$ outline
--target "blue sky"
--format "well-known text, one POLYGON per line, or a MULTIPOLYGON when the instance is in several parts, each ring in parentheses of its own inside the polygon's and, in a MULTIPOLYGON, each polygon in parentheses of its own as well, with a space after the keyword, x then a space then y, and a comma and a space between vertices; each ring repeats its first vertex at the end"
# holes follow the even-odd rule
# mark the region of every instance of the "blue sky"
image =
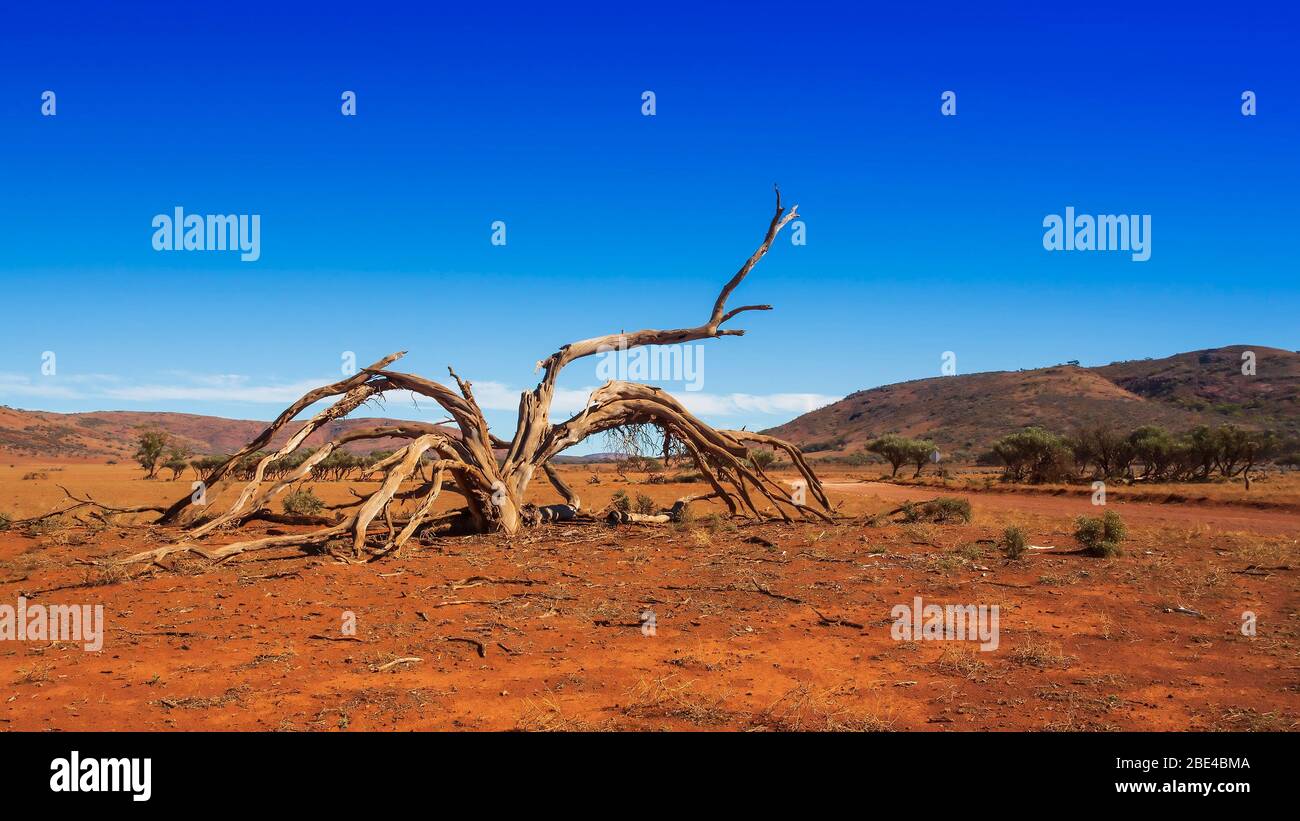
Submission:
MULTIPOLYGON (((776 311, 739 317, 748 336, 706 342, 703 390, 681 394, 712 423, 766 428, 855 389, 938 375, 943 351, 956 352, 959 372, 1042 366, 1076 358, 1089 365, 1235 343, 1299 349, 1300 290, 1294 258, 1299 132, 1295 19, 1277 6, 1236 5, 1217 15, 1088 5, 1069 14, 983 7, 879 12, 848 4, 756 4, 744 10, 678 5, 378 7, 350 12, 249 6, 104 8, 54 3, 0 12, 0 270, 6 301, 0 326, 0 404, 49 410, 168 410, 267 419, 308 387, 338 378, 342 351, 364 363, 406 348, 401 368, 441 379, 450 363, 490 398, 490 421, 509 432, 518 390, 534 384, 533 363, 568 341, 623 329, 700 325, 719 287, 754 249, 771 215, 773 182, 805 217, 807 245, 780 240, 734 297, 734 303, 772 303, 776 311), (1151 214, 1152 259, 1135 264, 1126 253, 1046 252, 1041 221, 1069 206, 1082 213, 1151 214), (260 214, 261 259, 242 263, 236 253, 154 251, 152 218, 180 206, 196 214, 260 214), (357 92, 357 117, 340 115, 342 91, 357 92), (40 116, 42 91, 57 92, 57 116, 40 116), (1242 117, 1240 94, 1255 91, 1259 115, 1242 117), (957 116, 940 115, 940 94, 957 92, 957 116), (507 245, 490 244, 492 221, 507 223, 507 245), (656 116, 641 115, 644 90, 656 93, 656 116), (41 375, 42 352, 56 352, 56 374, 41 375)), ((562 383, 571 404, 599 382, 593 360, 574 365, 562 383)), ((389 415, 441 419, 435 408, 394 397, 389 415)))

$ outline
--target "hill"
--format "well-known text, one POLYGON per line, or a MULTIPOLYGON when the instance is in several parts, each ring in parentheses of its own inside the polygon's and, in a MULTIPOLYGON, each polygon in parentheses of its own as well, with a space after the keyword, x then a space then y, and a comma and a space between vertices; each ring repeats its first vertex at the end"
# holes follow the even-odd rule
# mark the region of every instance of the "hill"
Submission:
POLYGON ((1082 424, 1103 422, 1129 428, 1156 423, 1174 430, 1229 422, 1252 428, 1268 428, 1294 436, 1300 435, 1300 353, 1261 346, 1232 346, 1178 354, 1166 358, 1119 362, 1092 368, 1064 365, 1021 371, 990 372, 917 380, 860 391, 766 432, 794 441, 809 452, 837 455, 859 451, 868 440, 885 433, 927 437, 957 458, 971 457, 987 449, 997 438, 1032 424, 1065 433, 1082 424), (1242 351, 1255 352, 1256 375, 1242 375, 1242 351))
POLYGON ((1093 369, 1098 374, 1141 397, 1217 419, 1296 433, 1300 418, 1300 353, 1259 346, 1229 346, 1221 348, 1181 353, 1163 359, 1119 362, 1093 369), (1248 351, 1254 353, 1255 375, 1242 374, 1243 354, 1248 351))
MULTIPOLYGON (((177 413, 112 411, 68 414, 21 410, 0 406, 0 453, 11 457, 98 461, 130 459, 140 428, 163 430, 195 454, 233 453, 259 435, 269 423, 264 421, 227 419, 218 417, 177 413)), ((318 446, 348 430, 382 425, 393 421, 377 418, 340 419, 327 424, 308 438, 307 446, 318 446)), ((349 444, 348 449, 357 452, 394 449, 405 444, 407 440, 377 439, 349 444)), ((298 427, 293 424, 273 437, 272 446, 280 446, 298 427)))
MULTIPOLYGON (((23 461, 46 459, 82 461, 129 460, 136 447, 136 440, 141 429, 155 429, 167 432, 174 441, 188 448, 195 455, 233 453, 264 431, 269 422, 180 413, 115 411, 76 413, 62 413, 22 410, 0 405, 0 456, 23 461)), ((359 418, 332 421, 308 437, 306 445, 315 448, 349 430, 385 425, 396 421, 382 418, 359 418)), ((357 453, 398 449, 409 440, 384 438, 351 443, 344 449, 357 453)), ((621 455, 612 453, 556 456, 556 463, 581 464, 616 461, 621 455)), ((272 438, 272 447, 280 447, 300 426, 292 424, 272 438)), ((449 436, 459 436, 458 431, 448 427, 449 436)))

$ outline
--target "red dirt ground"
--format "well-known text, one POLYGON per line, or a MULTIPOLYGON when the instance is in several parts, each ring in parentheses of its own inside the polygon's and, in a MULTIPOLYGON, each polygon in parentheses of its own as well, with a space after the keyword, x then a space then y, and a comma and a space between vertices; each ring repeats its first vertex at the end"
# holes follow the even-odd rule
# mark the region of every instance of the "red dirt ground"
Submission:
MULTIPOLYGON (((0 603, 104 604, 108 629, 102 652, 84 652, 78 643, 0 642, 0 726, 11 730, 182 729, 716 729, 1071 730, 1300 729, 1299 513, 1228 506, 1113 504, 1130 526, 1125 555, 1111 560, 1042 551, 1008 562, 992 543, 1009 523, 1026 527, 1032 544, 1069 549, 1072 516, 1097 513, 1085 498, 999 493, 968 493, 975 515, 972 524, 869 524, 869 515, 938 494, 933 489, 858 482, 842 476, 827 487, 848 518, 834 524, 740 525, 705 516, 681 526, 552 525, 515 537, 431 538, 402 557, 358 566, 287 550, 210 568, 199 558, 166 559, 169 568, 136 568, 131 579, 84 562, 167 542, 169 534, 146 528, 53 528, 44 533, 0 532, 0 603), (891 608, 920 594, 927 603, 1000 605, 1000 647, 991 653, 954 641, 901 642, 891 639, 891 608), (1239 629, 1247 609, 1258 614, 1258 635, 1246 638, 1239 629), (641 613, 655 613, 655 636, 642 635, 641 613), (339 632, 347 612, 356 614, 356 637, 339 632)), ((72 468, 44 484, 0 473, 0 500, 57 500, 56 480, 77 491, 79 474, 72 468)), ((699 486, 626 484, 605 473, 602 484, 582 488, 596 508, 618 489, 666 502, 699 486)), ((172 498, 180 484, 136 482, 118 496, 172 498)), ((568 468, 578 486, 590 471, 568 468)))

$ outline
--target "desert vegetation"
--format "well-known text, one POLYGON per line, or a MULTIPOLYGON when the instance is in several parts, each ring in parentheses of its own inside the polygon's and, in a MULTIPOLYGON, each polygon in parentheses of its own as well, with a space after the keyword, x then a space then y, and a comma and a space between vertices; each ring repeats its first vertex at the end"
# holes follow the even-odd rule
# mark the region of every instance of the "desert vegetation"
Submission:
POLYGON ((1214 428, 1200 426, 1178 435, 1156 425, 1145 425, 1127 432, 1109 425, 1096 424, 1077 428, 1072 434, 1059 435, 1034 426, 1003 437, 993 445, 992 453, 1004 467, 1003 479, 1012 482, 1048 483, 1075 480, 1127 479, 1132 481, 1161 482, 1207 481, 1214 477, 1225 479, 1248 476, 1272 458, 1283 464, 1295 463, 1295 452, 1273 432, 1249 430, 1228 423, 1214 428))
POLYGON ((132 457, 146 473, 146 479, 152 480, 157 478, 161 468, 171 470, 173 480, 178 479, 190 464, 189 460, 190 454, 185 446, 177 442, 165 431, 153 429, 141 429, 136 440, 136 449, 132 457))
MULTIPOLYGON (((355 453, 345 450, 333 450, 322 459, 313 461, 318 449, 305 447, 281 458, 268 461, 273 452, 260 450, 235 459, 229 454, 203 456, 189 461, 187 466, 194 471, 196 477, 206 481, 210 475, 224 464, 231 463, 226 475, 238 481, 251 481, 258 473, 259 466, 266 462, 262 470, 263 480, 278 481, 300 470, 308 461, 312 462, 303 475, 304 480, 337 482, 364 479, 376 466, 393 456, 394 450, 376 450, 365 453, 355 453)), ((426 453, 417 464, 413 475, 421 478, 424 474, 424 466, 433 459, 426 453)))
POLYGON ((1127 528, 1120 515, 1114 511, 1107 511, 1100 517, 1091 517, 1081 516, 1076 519, 1074 538, 1089 555, 1106 558, 1122 555, 1121 544, 1127 536, 1127 528))
POLYGON ((882 458, 891 466, 891 477, 896 476, 900 467, 904 465, 914 465, 916 469, 914 477, 920 475, 925 464, 937 450, 935 444, 930 440, 909 438, 894 434, 888 434, 872 440, 866 445, 865 450, 882 458))

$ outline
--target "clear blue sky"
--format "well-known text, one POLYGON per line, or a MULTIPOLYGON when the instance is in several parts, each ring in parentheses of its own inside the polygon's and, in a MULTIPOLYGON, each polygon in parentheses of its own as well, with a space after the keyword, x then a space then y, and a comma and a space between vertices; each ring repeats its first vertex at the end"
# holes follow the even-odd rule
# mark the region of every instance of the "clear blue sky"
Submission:
MULTIPOLYGON (((493 397, 491 421, 508 435, 516 391, 534 384, 533 363, 567 341, 616 330, 701 324, 719 287, 753 250, 770 216, 774 181, 806 217, 807 246, 780 241, 735 296, 735 303, 772 302, 777 310, 739 318, 750 335, 707 342, 703 391, 691 399, 713 423, 767 427, 797 415, 802 406, 890 382, 938 375, 942 352, 955 351, 959 372, 1042 366, 1076 358, 1088 365, 1234 343, 1300 348, 1300 294, 1295 257, 1300 103, 1296 20, 1278 6, 1235 5, 1220 14, 1088 4, 1057 12, 946 7, 880 12, 852 4, 643 5, 517 7, 510 3, 277 11, 261 4, 113 6, 43 3, 0 11, 0 267, 5 303, 0 324, 0 404, 51 410, 167 410, 270 419, 301 388, 338 378, 341 352, 354 351, 363 364, 397 348, 411 351, 400 367, 442 379, 449 363, 493 397), (1041 220, 1069 206, 1081 212, 1151 214, 1152 259, 1138 264, 1122 253, 1047 253, 1041 220), (233 254, 153 251, 151 219, 180 205, 191 213, 261 214, 261 259, 247 264, 233 254), (1258 117, 1239 114, 1244 89, 1258 94, 1258 117), (958 116, 940 116, 940 94, 957 92, 958 116), (358 94, 358 116, 340 115, 342 91, 358 94), (57 116, 40 116, 42 91, 57 92, 57 116), (507 246, 489 243, 493 220, 507 222, 507 246), (657 94, 657 116, 641 116, 643 90, 657 94), (57 374, 41 375, 43 351, 57 353, 57 374)), ((598 383, 594 361, 576 365, 562 384, 576 394, 598 383)), ((433 419, 436 411, 390 400, 390 414, 433 419)))

